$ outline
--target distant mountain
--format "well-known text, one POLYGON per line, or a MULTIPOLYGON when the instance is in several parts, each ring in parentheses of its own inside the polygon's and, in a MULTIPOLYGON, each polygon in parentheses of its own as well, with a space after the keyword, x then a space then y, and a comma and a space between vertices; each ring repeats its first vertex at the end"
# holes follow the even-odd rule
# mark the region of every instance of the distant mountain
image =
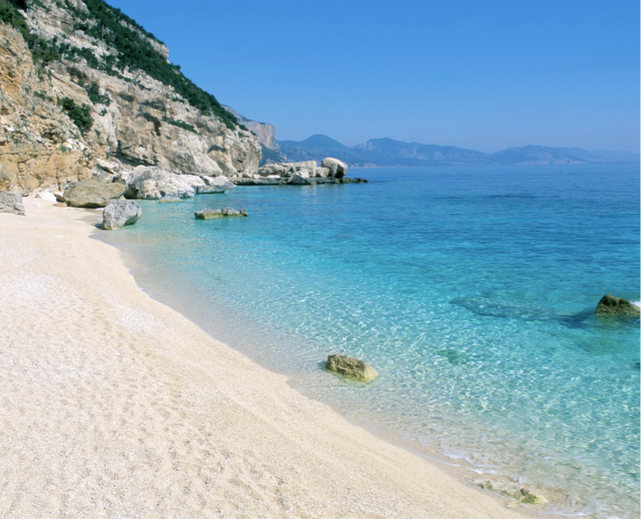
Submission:
POLYGON ((353 167, 406 167, 448 165, 453 166, 486 165, 557 165, 570 164, 640 162, 639 154, 628 152, 601 151, 591 152, 577 148, 556 148, 540 146, 527 146, 519 148, 510 148, 491 154, 450 146, 441 146, 415 143, 408 143, 387 138, 375 139, 350 147, 324 135, 314 135, 303 141, 279 141, 281 153, 286 156, 288 161, 315 160, 319 163, 324 158, 330 156, 340 159, 353 167))

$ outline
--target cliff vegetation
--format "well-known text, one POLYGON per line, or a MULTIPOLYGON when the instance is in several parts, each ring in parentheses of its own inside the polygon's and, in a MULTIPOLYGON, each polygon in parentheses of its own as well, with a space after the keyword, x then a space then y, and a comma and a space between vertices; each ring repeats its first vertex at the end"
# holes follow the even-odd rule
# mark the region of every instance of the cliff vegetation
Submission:
POLYGON ((181 73, 180 67, 168 61, 169 51, 163 43, 122 12, 101 0, 0 0, 0 189, 14 189, 27 192, 55 183, 62 188, 66 182, 90 176, 101 158, 116 163, 121 167, 154 166, 188 174, 242 176, 256 173, 261 156, 259 138, 239 122, 234 113, 222 107, 213 95, 201 89, 181 73))

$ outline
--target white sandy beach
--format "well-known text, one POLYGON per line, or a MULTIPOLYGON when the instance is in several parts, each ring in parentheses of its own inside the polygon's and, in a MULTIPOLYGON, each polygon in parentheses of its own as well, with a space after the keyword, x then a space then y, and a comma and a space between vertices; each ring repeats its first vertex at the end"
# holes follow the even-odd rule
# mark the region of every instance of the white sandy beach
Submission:
POLYGON ((183 316, 147 296, 136 284, 117 249, 88 237, 96 229, 84 219, 85 211, 53 207, 51 202, 25 198, 26 217, 0 213, 0 485, 0 518, 71 517, 75 518, 212 517, 364 518, 523 519, 522 510, 508 509, 498 497, 463 483, 436 465, 347 422, 326 405, 306 399, 287 385, 285 377, 267 371, 208 335, 183 316))

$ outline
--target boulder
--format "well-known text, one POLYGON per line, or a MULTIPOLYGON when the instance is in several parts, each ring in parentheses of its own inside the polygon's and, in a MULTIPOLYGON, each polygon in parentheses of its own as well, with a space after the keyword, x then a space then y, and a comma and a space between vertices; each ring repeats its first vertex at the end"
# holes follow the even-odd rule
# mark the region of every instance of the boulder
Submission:
POLYGON ((334 354, 328 356, 325 368, 328 371, 356 381, 368 383, 377 378, 378 374, 373 367, 361 360, 344 355, 338 355, 334 354))
POLYGON ((40 191, 36 196, 41 199, 52 202, 56 202, 57 200, 56 196, 50 191, 40 191))
POLYGON ((276 176, 280 177, 284 177, 288 176, 289 163, 274 163, 262 166, 258 171, 258 175, 262 177, 272 177, 276 176))
POLYGON ((329 168, 325 167, 320 167, 316 168, 316 174, 315 176, 319 178, 326 178, 330 176, 330 172, 329 168))
POLYGON ((292 185, 314 185, 317 183, 309 178, 307 171, 301 171, 293 173, 289 181, 292 185))
POLYGON ((128 187, 126 194, 126 198, 149 199, 160 199, 167 196, 183 198, 190 198, 196 195, 198 187, 205 187, 205 183, 199 176, 193 175, 181 175, 166 169, 155 167, 146 167, 142 166, 136 168, 126 179, 128 187))
POLYGON ((322 162, 321 167, 329 169, 329 176, 335 178, 343 178, 347 174, 348 166, 343 162, 335 158, 327 157, 322 162))
POLYGON ((270 177, 277 176, 283 178, 287 178, 296 173, 300 173, 304 177, 315 177, 317 168, 315 161, 302 161, 304 162, 290 163, 278 163, 268 164, 260 168, 258 172, 260 177, 270 177))
POLYGON ((200 219, 205 220, 221 218, 226 217, 232 217, 241 216, 245 217, 249 214, 243 209, 237 210, 230 208, 214 209, 206 208, 201 210, 194 213, 196 219, 200 219))
POLYGON ((0 191, 0 213, 11 213, 19 215, 25 215, 25 209, 22 203, 22 196, 20 193, 12 192, 0 191))
POLYGON ((236 188, 232 182, 230 182, 225 176, 221 175, 216 177, 200 176, 201 180, 204 182, 204 186, 197 186, 197 194, 221 194, 230 189, 236 188))
POLYGON ((142 210, 136 202, 129 200, 110 200, 103 211, 103 229, 108 230, 115 230, 127 225, 132 225, 136 223, 142 215, 142 210))
POLYGON ((109 200, 120 198, 128 187, 124 184, 118 182, 106 183, 94 178, 89 178, 70 185, 64 191, 63 198, 65 203, 69 206, 74 207, 97 208, 106 206, 109 200))
POLYGON ((596 310, 596 315, 599 316, 626 317, 640 317, 641 313, 640 314, 641 309, 627 300, 607 294, 599 301, 596 310))

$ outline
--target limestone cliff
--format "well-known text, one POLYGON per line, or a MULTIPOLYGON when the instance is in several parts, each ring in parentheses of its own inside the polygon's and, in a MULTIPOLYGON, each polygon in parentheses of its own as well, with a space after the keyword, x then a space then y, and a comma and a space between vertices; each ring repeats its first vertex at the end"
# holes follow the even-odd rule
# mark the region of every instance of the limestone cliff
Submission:
POLYGON ((262 148, 262 155, 261 166, 266 164, 273 163, 283 162, 285 157, 281 150, 276 137, 276 130, 275 126, 267 123, 263 123, 251 120, 238 113, 230 107, 224 106, 225 109, 232 113, 236 117, 240 124, 244 125, 258 137, 262 148))
POLYGON ((233 176, 256 173, 262 155, 259 139, 219 105, 213 96, 200 90, 167 61, 168 51, 164 45, 129 19, 100 0, 27 0, 26 9, 20 11, 29 29, 31 41, 28 47, 25 41, 25 31, 0 22, 0 189, 26 192, 90 176, 97 159, 117 160, 127 166, 143 165, 156 166, 184 173, 214 176, 222 174, 233 176), (134 58, 109 43, 114 38, 104 20, 115 22, 117 31, 129 31, 131 41, 138 41, 145 48, 129 50, 134 58), (156 60, 149 74, 135 52, 156 60), (169 70, 169 75, 152 77, 160 62, 169 70), (45 48, 47 54, 34 63, 34 37, 36 50, 45 48))

